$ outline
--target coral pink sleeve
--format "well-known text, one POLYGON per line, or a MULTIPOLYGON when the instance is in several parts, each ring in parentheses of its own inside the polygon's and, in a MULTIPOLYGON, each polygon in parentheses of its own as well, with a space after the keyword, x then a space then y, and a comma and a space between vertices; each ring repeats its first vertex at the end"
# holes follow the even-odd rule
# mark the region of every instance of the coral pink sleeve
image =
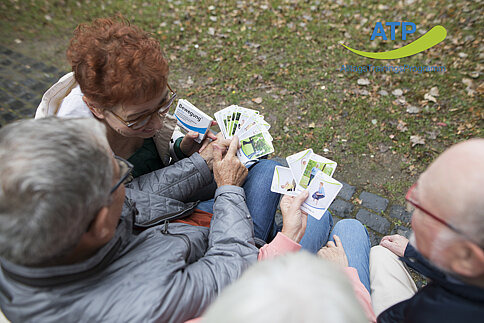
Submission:
POLYGON ((371 303, 371 299, 370 295, 368 291, 364 286, 359 279, 358 273, 356 269, 351 267, 346 267, 344 270, 347 276, 350 280, 354 290, 357 299, 364 310, 368 320, 373 323, 376 322, 376 317, 371 303))
POLYGON ((275 257, 281 255, 291 252, 295 252, 300 250, 301 246, 280 232, 279 231, 273 241, 268 244, 264 245, 259 251, 258 260, 270 259, 275 257))

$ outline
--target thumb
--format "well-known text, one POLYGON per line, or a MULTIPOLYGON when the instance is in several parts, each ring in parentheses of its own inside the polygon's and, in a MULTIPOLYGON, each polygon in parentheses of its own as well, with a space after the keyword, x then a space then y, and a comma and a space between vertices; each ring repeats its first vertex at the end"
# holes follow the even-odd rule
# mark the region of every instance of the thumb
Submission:
POLYGON ((304 191, 297 195, 294 199, 294 205, 297 205, 295 206, 300 207, 304 202, 307 198, 309 194, 308 190, 304 190, 304 191))
POLYGON ((190 131, 186 134, 193 139, 196 139, 194 138, 198 137, 198 133, 193 131, 190 131))

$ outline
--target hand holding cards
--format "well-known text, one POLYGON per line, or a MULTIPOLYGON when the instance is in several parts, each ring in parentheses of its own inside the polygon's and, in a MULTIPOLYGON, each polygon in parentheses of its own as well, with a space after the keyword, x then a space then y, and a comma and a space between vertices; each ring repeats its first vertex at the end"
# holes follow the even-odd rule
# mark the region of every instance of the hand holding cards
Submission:
POLYGON ((224 109, 215 113, 215 118, 225 138, 229 139, 236 135, 238 136, 241 147, 237 150, 237 155, 240 160, 244 164, 251 160, 254 160, 274 152, 272 143, 273 139, 268 132, 270 126, 259 113, 258 111, 241 107, 236 105, 232 105, 224 109))
POLYGON ((286 158, 289 168, 276 166, 271 187, 271 191, 283 194, 295 196, 306 188, 309 192, 309 196, 300 208, 310 214, 317 219, 320 219, 341 189, 343 185, 331 177, 336 169, 337 163, 331 160, 316 154, 310 149, 306 150, 290 156, 286 158))

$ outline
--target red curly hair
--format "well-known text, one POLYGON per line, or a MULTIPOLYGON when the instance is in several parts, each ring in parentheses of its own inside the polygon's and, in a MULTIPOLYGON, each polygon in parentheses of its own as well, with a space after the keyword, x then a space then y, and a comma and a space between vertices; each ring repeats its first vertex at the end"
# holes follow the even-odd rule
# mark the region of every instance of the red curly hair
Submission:
POLYGON ((111 108, 118 104, 138 104, 154 99, 166 86, 169 69, 167 61, 164 57, 159 43, 147 33, 120 17, 114 18, 100 18, 95 20, 90 24, 80 24, 75 30, 67 52, 67 57, 72 67, 76 80, 79 84, 82 92, 88 99, 101 108, 111 108))

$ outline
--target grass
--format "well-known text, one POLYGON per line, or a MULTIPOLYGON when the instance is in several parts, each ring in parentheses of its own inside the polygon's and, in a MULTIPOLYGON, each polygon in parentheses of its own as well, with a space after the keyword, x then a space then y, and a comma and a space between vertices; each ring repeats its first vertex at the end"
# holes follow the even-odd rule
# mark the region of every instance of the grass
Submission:
POLYGON ((79 2, 63 0, 53 1, 32 0, 28 1, 3 1, 0 5, 0 43, 37 55, 46 62, 68 70, 66 62, 59 63, 73 30, 78 23, 121 13, 135 24, 152 33, 161 43, 170 61, 171 79, 178 87, 179 94, 211 114, 233 103, 260 110, 272 126, 276 154, 283 157, 310 147, 316 152, 339 162, 335 177, 401 203, 406 189, 437 155, 452 144, 469 138, 483 136, 483 96, 477 92, 471 97, 461 79, 470 77, 477 88, 482 82, 482 75, 473 80, 469 73, 481 70, 482 52, 479 31, 483 29, 483 1, 469 1, 417 0, 412 5, 402 6, 400 1, 352 1, 353 5, 338 5, 332 2, 253 1, 249 2, 225 1, 91 1, 79 2), (404 19, 416 23, 418 30, 427 31, 439 23, 448 30, 447 40, 421 54, 393 61, 375 61, 351 53, 338 44, 340 40, 354 48, 370 51, 382 51, 400 47, 420 36, 419 32, 409 35, 405 43, 398 38, 394 41, 369 40, 376 21, 400 21, 404 19), (361 65, 444 65, 447 69, 446 73, 353 73, 340 71, 342 64, 361 65), (440 93, 436 103, 424 101, 424 96, 435 85, 440 93), (400 105, 391 91, 402 88, 407 105, 400 105), (425 138, 425 144, 412 146, 410 138, 413 134, 425 138), (420 107, 421 113, 410 114, 405 111, 408 105, 420 107), (55 50, 37 48, 57 41, 55 50), (356 83, 359 78, 367 78, 371 84, 363 86, 356 83), (193 79, 194 85, 184 87, 189 75, 193 79), (402 132, 397 129, 400 120, 408 130, 402 132), (256 96, 264 99, 260 105, 251 102, 256 96), (388 91, 388 96, 379 95, 380 90, 388 91), (19 39, 23 42, 16 45, 13 39, 19 39))

